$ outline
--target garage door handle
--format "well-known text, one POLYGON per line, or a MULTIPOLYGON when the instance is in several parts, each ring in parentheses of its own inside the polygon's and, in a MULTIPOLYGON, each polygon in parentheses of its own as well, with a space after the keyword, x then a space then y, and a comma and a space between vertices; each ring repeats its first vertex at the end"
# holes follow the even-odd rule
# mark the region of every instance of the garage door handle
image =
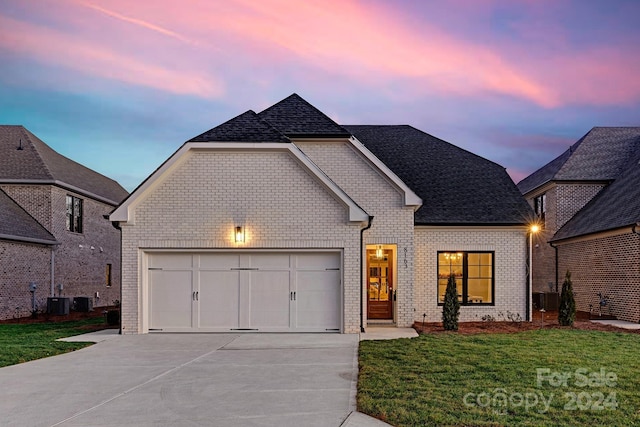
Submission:
POLYGON ((199 299, 199 292, 197 292, 199 291, 195 292, 195 298, 197 302, 199 299))
POLYGON ((197 301, 199 300, 199 292, 195 291, 192 294, 192 300, 197 301))
POLYGON ((296 299, 296 293, 297 292, 294 291, 290 292, 290 299, 291 301, 295 301, 296 299))

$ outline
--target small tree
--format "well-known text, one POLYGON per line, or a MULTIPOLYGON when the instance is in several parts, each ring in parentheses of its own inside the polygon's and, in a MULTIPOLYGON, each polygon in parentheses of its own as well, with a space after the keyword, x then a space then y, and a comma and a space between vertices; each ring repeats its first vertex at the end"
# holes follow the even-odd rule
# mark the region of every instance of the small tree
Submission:
POLYGON ((444 298, 444 302, 442 316, 443 325, 445 330, 449 330, 458 331, 458 322, 460 306, 458 298, 455 275, 451 274, 448 280, 444 298))
POLYGON ((563 284, 560 299, 558 318, 559 324, 563 326, 572 326, 575 319, 576 310, 575 301, 572 288, 571 273, 567 270, 563 284))

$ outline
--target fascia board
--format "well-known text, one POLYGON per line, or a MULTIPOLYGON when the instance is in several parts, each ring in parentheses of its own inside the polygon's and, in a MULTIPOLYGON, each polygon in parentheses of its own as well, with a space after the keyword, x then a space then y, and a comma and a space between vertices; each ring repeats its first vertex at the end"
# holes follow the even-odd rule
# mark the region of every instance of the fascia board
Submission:
POLYGON ((423 205, 423 200, 400 179, 395 173, 360 142, 356 137, 353 137, 348 140, 352 146, 354 148, 360 152, 373 166, 379 170, 379 172, 386 176, 388 180, 402 192, 404 196, 404 202, 405 206, 412 206, 419 207, 423 205))
POLYGON ((370 216, 361 208, 336 184, 328 178, 325 173, 292 143, 271 143, 267 142, 261 143, 231 142, 187 142, 177 151, 144 182, 109 216, 110 221, 117 222, 130 222, 132 209, 143 199, 144 195, 158 186, 164 176, 183 162, 188 152, 192 150, 221 151, 287 151, 297 159, 298 163, 304 167, 339 200, 348 208, 350 222, 366 222, 370 216))
POLYGON ((23 179, 1 179, 0 183, 16 185, 51 185, 80 194, 93 199, 113 206, 117 206, 118 202, 109 199, 59 180, 23 179))

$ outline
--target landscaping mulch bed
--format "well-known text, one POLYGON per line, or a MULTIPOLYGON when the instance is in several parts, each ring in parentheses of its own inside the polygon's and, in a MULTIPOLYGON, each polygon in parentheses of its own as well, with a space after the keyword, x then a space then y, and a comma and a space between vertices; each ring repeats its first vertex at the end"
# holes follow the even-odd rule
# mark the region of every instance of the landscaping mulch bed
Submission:
POLYGON ((90 331, 104 329, 115 329, 120 327, 117 325, 113 326, 106 323, 106 312, 109 310, 119 309, 114 306, 106 306, 104 307, 95 307, 92 311, 86 312, 80 312, 71 310, 68 315, 56 315, 44 313, 39 313, 34 317, 32 316, 12 319, 0 320, 0 324, 22 324, 45 323, 51 323, 72 321, 96 318, 104 318, 104 325, 97 324, 93 324, 81 326, 81 328, 90 331))
MULTIPOLYGON (((640 334, 640 330, 634 330, 619 328, 614 326, 591 322, 589 313, 582 312, 578 312, 573 327, 560 326, 558 323, 558 315, 557 311, 544 312, 544 320, 540 311, 533 311, 533 322, 492 321, 460 322, 458 332, 453 332, 444 330, 441 322, 429 323, 415 322, 413 326, 417 332, 426 334, 439 333, 475 334, 484 333, 513 333, 532 330, 557 328, 562 329, 571 329, 633 333, 640 334)), ((595 320, 600 317, 591 315, 591 319, 595 320)))

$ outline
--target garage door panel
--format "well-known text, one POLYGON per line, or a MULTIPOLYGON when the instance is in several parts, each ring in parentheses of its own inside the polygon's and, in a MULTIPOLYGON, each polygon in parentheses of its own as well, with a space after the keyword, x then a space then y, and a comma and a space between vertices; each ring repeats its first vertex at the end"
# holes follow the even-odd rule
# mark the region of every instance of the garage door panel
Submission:
POLYGON ((290 257, 288 254, 270 253, 266 253, 262 254, 252 254, 250 261, 251 268, 256 268, 260 270, 279 270, 288 269, 290 266, 290 257))
POLYGON ((179 269, 190 269, 192 266, 193 259, 192 255, 188 254, 164 253, 158 253, 152 255, 149 260, 149 267, 152 268, 179 269))
POLYGON ((192 328, 192 271, 171 271, 153 270, 149 272, 151 285, 149 306, 150 304, 150 328, 155 329, 178 328, 192 328))
POLYGON ((341 312, 340 272, 336 270, 326 270, 324 271, 298 271, 296 277, 297 293, 296 316, 297 321, 295 325, 299 328, 334 330, 340 328, 341 312))
POLYGON ((336 253, 304 253, 296 255, 296 268, 299 270, 315 270, 336 269, 340 269, 340 255, 336 253))
POLYGON ((251 271, 250 290, 250 309, 250 327, 255 328, 290 328, 290 275, 289 271, 251 271))
POLYGON ((220 328, 231 329, 239 327, 240 291, 239 271, 200 271, 200 285, 198 297, 199 311, 198 320, 198 326, 202 328, 220 328))
POLYGON ((243 329, 279 332, 289 331, 310 332, 340 329, 342 316, 341 255, 335 252, 275 252, 175 253, 151 253, 149 257, 148 319, 149 329, 160 329, 166 331, 225 331, 243 329))
POLYGON ((232 268, 236 268, 240 267, 240 254, 227 254, 214 253, 210 254, 200 254, 200 269, 214 269, 223 270, 232 268))

